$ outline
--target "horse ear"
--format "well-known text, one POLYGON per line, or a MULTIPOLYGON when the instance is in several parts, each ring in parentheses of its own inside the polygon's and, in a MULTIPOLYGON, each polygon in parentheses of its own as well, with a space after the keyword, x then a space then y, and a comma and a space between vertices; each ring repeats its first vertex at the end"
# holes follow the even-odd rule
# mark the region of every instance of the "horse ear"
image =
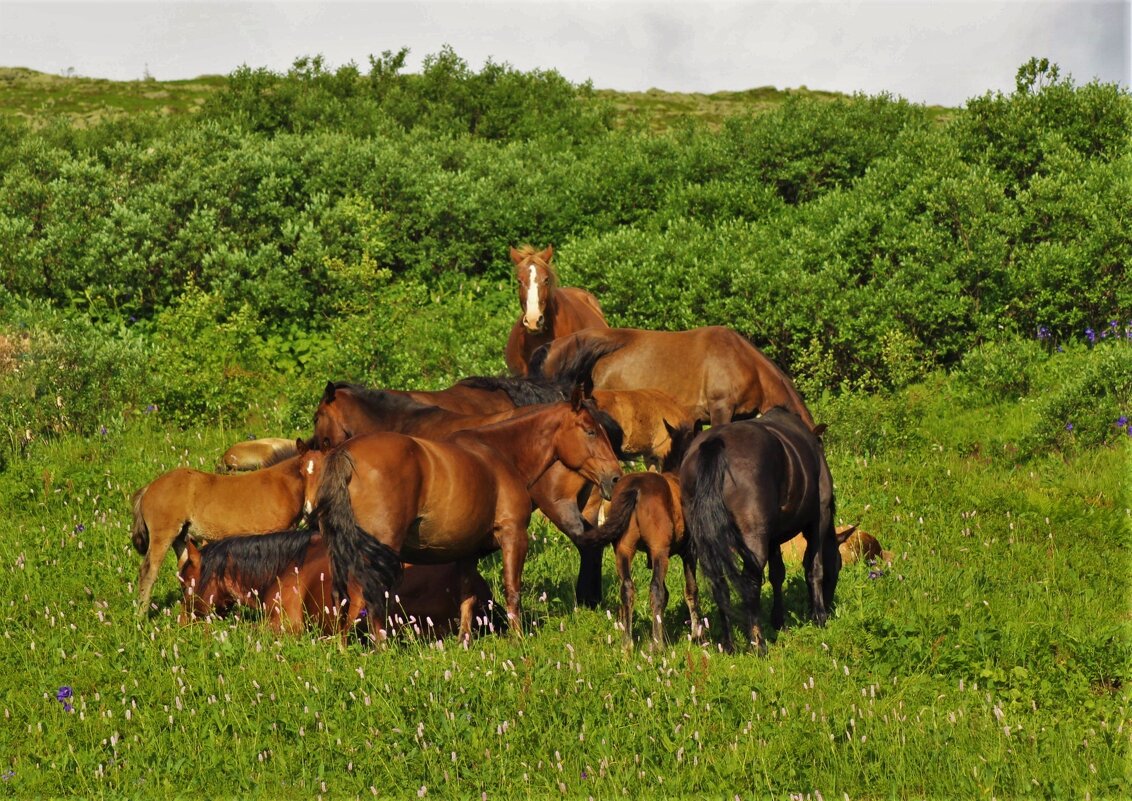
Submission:
POLYGON ((552 258, 554 253, 554 249, 552 245, 548 245, 547 248, 538 254, 540 259, 545 262, 549 263, 552 258))
POLYGON ((662 422, 666 431, 670 438, 674 437, 677 433, 679 429, 670 424, 666 418, 662 417, 662 422))
POLYGON ((297 455, 304 455, 310 448, 310 443, 306 440, 302 438, 297 438, 295 442, 297 455))
POLYGON ((321 402, 328 403, 334 400, 336 389, 335 385, 333 381, 328 381, 321 402))
POLYGON ((854 524, 849 526, 839 527, 836 530, 836 537, 838 545, 845 543, 852 535, 856 530, 859 524, 854 524))
POLYGON ((587 397, 584 385, 580 383, 574 386, 570 400, 573 410, 576 412, 582 408, 583 404, 587 397))
POLYGON ((515 265, 519 265, 522 261, 524 257, 522 253, 514 247, 512 245, 510 248, 510 257, 515 265))
POLYGON ((551 343, 548 342, 542 345, 533 352, 528 363, 528 376, 532 378, 543 378, 543 367, 549 353, 551 343))
POLYGON ((821 437, 828 428, 827 424, 822 423, 815 426, 812 432, 815 437, 821 437))

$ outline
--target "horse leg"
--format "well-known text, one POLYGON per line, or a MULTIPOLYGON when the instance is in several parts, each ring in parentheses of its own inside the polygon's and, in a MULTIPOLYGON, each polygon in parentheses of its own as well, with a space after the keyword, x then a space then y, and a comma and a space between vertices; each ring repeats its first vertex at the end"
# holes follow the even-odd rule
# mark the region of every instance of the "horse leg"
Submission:
POLYGON ((509 634, 518 637, 522 637, 521 614, 521 575, 528 548, 527 534, 523 528, 503 534, 498 538, 501 543, 503 579, 509 634))
POLYGON ((668 602, 668 591, 666 585, 666 577, 670 555, 663 551, 653 556, 653 571, 650 592, 652 623, 652 641, 654 648, 659 648, 664 644, 663 614, 668 602))
MULTIPOLYGON (((154 527, 150 528, 150 537, 146 554, 139 569, 139 579, 138 583, 139 597, 137 611, 138 616, 147 615, 153 590, 161 564, 174 541, 184 537, 184 528, 171 536, 166 535, 167 529, 154 527)), ((185 547, 182 540, 182 554, 185 547)))
POLYGON ((459 611, 460 615, 459 636, 462 643, 466 645, 470 643, 472 625, 475 609, 479 601, 473 578, 476 573, 478 559, 465 560, 459 564, 459 611))
POLYGON ((621 603, 619 616, 623 631, 623 646, 627 649, 631 649, 633 644, 632 629, 632 622, 635 599, 635 588, 631 576, 631 563, 634 553, 633 547, 625 548, 623 542, 619 542, 615 550, 615 564, 620 581, 621 597, 621 603))
POLYGON ((803 558, 804 571, 810 594, 812 619, 820 626, 824 626, 828 616, 824 596, 824 544, 822 540, 820 526, 814 526, 805 532, 806 548, 803 558))
POLYGON ((696 577, 696 564, 694 558, 685 553, 682 557, 685 581, 685 600, 689 613, 691 634, 693 641, 699 642, 703 639, 702 618, 698 603, 698 589, 696 577))
POLYGON ((760 655, 765 655, 767 647, 761 623, 761 592, 764 568, 768 560, 769 534, 765 526, 758 523, 757 519, 745 515, 741 517, 736 514, 736 522, 743 533, 742 543, 738 549, 744 566, 738 580, 739 590, 746 610, 748 638, 760 655))
POLYGON ((772 624, 775 629, 782 630, 784 623, 784 607, 783 586, 785 578, 785 568, 781 548, 777 546, 770 546, 769 551, 769 576, 773 591, 772 624))

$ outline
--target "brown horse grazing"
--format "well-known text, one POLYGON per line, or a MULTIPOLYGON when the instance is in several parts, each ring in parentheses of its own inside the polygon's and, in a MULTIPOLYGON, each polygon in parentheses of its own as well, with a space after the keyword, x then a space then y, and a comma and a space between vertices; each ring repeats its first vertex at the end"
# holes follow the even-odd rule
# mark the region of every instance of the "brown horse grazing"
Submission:
POLYGON ((147 610, 159 567, 171 546, 181 564, 187 538, 209 541, 245 534, 274 532, 292 528, 304 514, 304 478, 300 456, 294 456, 270 467, 241 474, 221 475, 185 468, 178 468, 162 475, 135 493, 132 499, 133 512, 132 541, 137 551, 145 557, 139 571, 139 615, 147 610))
POLYGON ((552 265, 553 247, 549 246, 539 253, 528 245, 519 249, 511 248, 510 252, 519 286, 518 291, 523 313, 511 330, 505 349, 505 361, 512 374, 526 377, 531 357, 535 350, 554 339, 585 328, 607 328, 608 324, 595 297, 584 289, 569 287, 559 287, 556 271, 552 265))
POLYGON ((298 446, 295 439, 279 438, 262 438, 248 440, 234 444, 225 451, 220 461, 221 469, 231 472, 254 470, 275 464, 298 453, 298 446))
POLYGON ((671 432, 675 429, 685 428, 690 429, 696 421, 693 410, 679 404, 666 393, 653 389, 627 390, 593 390, 592 395, 596 406, 616 422, 621 432, 621 440, 618 456, 624 460, 643 458, 647 467, 655 470, 661 467, 672 447, 671 432))
MULTIPOLYGON (((327 636, 341 631, 341 616, 333 603, 329 555, 322 535, 312 530, 296 530, 263 535, 235 537, 213 543, 199 550, 191 540, 187 541, 186 558, 179 575, 184 593, 181 623, 213 615, 223 616, 238 604, 262 610, 269 625, 276 631, 298 632, 310 624, 327 636)), ((391 614, 399 627, 431 636, 445 636, 466 622, 470 629, 474 617, 487 621, 492 592, 472 562, 435 565, 407 565, 391 614)), ((345 618, 352 627, 364 607, 360 584, 348 584, 348 602, 345 618)))
POLYGON ((691 410, 697 420, 717 425, 761 413, 780 405, 796 413, 812 431, 814 420, 790 378, 742 335, 726 327, 713 326, 673 332, 623 328, 583 330, 553 341, 532 358, 531 373, 580 384, 592 379, 593 389, 655 389, 667 393, 676 403, 691 410))
POLYGON ((386 593, 399 579, 401 560, 428 563, 473 559, 501 549, 508 622, 519 631, 521 573, 528 546, 527 528, 532 510, 531 485, 557 461, 600 487, 606 498, 622 473, 607 436, 579 391, 570 402, 538 406, 510 420, 456 433, 442 442, 387 432, 352 438, 327 454, 307 455, 311 475, 320 476, 316 505, 320 528, 329 545, 336 598, 346 598, 348 583, 357 580, 363 586, 371 634, 380 639, 386 618, 386 593))
MULTIPOLYGON (((367 389, 357 385, 329 382, 315 413, 315 430, 311 443, 325 451, 356 435, 388 431, 440 440, 455 431, 490 424, 526 412, 517 408, 491 415, 461 415, 447 410, 427 406, 388 391, 367 389)), ((581 544, 579 539, 596 522, 582 515, 593 486, 579 474, 555 462, 530 488, 531 496, 545 516, 579 548, 580 564, 576 590, 578 603, 595 608, 601 601, 601 547, 581 544)), ((515 405, 560 401, 569 397, 559 384, 512 378, 496 379, 467 379, 487 391, 504 391, 515 405)), ((598 419, 613 442, 615 453, 620 451, 620 430, 610 418, 599 410, 598 419)))
POLYGON ((685 579, 685 600, 689 610, 692 635, 697 641, 702 635, 694 559, 688 552, 679 482, 679 467, 688 446, 699 430, 688 424, 678 428, 668 427, 671 445, 660 472, 627 473, 618 483, 603 524, 583 539, 596 543, 614 543, 616 569, 621 582, 620 622, 623 628, 623 640, 626 647, 632 647, 632 622, 636 591, 631 576, 631 562, 636 552, 643 551, 647 554, 653 570, 650 588, 652 639, 654 646, 662 645, 664 639, 663 614, 668 602, 666 579, 669 559, 673 555, 681 556, 685 579))
MULTIPOLYGON (((835 529, 843 566, 861 561, 872 563, 878 560, 891 564, 893 557, 892 552, 883 549, 878 540, 871 534, 858 530, 856 525, 851 526, 839 526, 835 529)), ((805 549, 805 538, 800 534, 782 545, 783 556, 786 561, 798 563, 802 561, 805 549)))
POLYGON ((782 589, 785 573, 780 545, 801 530, 807 543, 803 561, 814 620, 824 626, 842 564, 833 523, 835 502, 833 484, 820 439, 796 414, 778 407, 753 420, 740 421, 710 429, 693 443, 680 469, 683 512, 694 555, 711 581, 714 597, 723 617, 722 646, 732 650, 730 585, 736 584, 746 609, 748 638, 761 653, 766 649, 759 613, 763 569, 769 560, 774 597, 772 624, 780 629, 784 621, 782 589), (741 574, 735 565, 735 552, 743 565, 741 574))

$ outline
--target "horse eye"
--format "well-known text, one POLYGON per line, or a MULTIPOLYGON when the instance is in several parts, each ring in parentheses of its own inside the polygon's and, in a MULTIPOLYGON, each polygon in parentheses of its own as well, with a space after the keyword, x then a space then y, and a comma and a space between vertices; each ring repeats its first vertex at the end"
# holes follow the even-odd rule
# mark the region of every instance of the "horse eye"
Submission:
POLYGON ((323 448, 328 449, 331 447, 331 443, 329 437, 322 437, 322 444, 323 448))
POLYGON ((547 285, 549 282, 549 278, 547 277, 548 278, 544 278, 542 282, 543 285, 547 285))

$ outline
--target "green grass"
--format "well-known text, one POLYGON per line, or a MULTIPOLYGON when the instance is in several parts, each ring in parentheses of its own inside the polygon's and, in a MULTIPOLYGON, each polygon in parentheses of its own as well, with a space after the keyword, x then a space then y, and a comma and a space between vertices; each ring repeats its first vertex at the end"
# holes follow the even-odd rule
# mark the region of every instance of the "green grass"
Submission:
POLYGON ((86 126, 119 116, 143 112, 153 112, 169 115, 195 112, 200 109, 209 95, 226 85, 226 76, 202 76, 191 80, 171 81, 142 80, 136 81, 115 81, 82 77, 62 77, 18 67, 0 67, 0 114, 14 116, 40 124, 62 117, 69 118, 75 125, 86 126))
MULTIPOLYGON (((683 796, 906 798, 1123 797, 1129 795, 1129 498, 1129 443, 1017 461, 1006 445, 1030 421, 1029 403, 964 397, 949 378, 940 377, 891 398, 842 398, 817 405, 818 418, 832 422, 828 447, 843 520, 858 521, 898 556, 879 578, 860 565, 845 568, 837 591, 836 614, 824 630, 807 623, 799 568, 790 568, 786 598, 793 615, 764 658, 687 643, 678 568, 669 574, 673 596, 664 625, 675 643, 658 651, 620 649, 612 564, 607 560, 605 604, 599 611, 573 609, 574 552, 561 534, 538 522, 524 578, 525 638, 481 636, 466 651, 453 640, 408 642, 374 652, 307 637, 278 637, 250 619, 181 627, 175 622, 177 591, 171 560, 160 577, 155 616, 141 622, 132 614, 138 557, 128 543, 130 493, 178 463, 208 468, 243 431, 169 431, 149 415, 104 436, 38 442, 0 476, 0 501, 9 514, 0 546, 1 773, 0 796, 407 797, 418 791, 444 798, 683 796), (860 450, 861 426, 887 427, 889 445, 860 450), (54 693, 72 686, 74 712, 66 713, 54 693)), ((639 644, 648 637, 641 591, 635 633, 639 644)), ((498 595, 498 557, 480 563, 498 595)), ((638 588, 646 587, 643 559, 637 560, 638 588)))

